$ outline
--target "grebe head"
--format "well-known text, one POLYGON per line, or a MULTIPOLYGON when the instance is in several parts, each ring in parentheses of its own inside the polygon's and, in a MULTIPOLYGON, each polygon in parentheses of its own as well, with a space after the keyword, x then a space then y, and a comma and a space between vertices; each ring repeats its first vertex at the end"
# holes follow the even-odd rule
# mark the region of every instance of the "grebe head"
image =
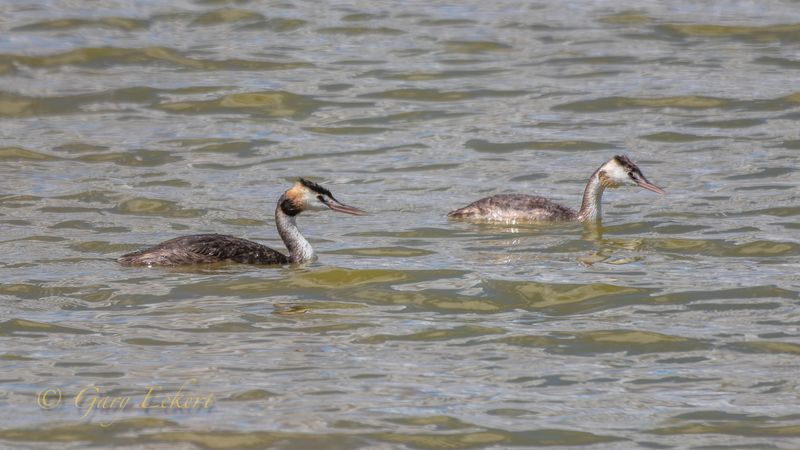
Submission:
POLYGON ((598 176, 603 186, 607 188, 616 188, 625 185, 632 186, 636 186, 661 194, 665 194, 665 191, 647 180, 639 168, 625 155, 617 155, 602 166, 598 172, 598 176))
POLYGON ((335 211, 355 215, 366 215, 366 212, 357 208, 344 204, 335 199, 330 191, 318 184, 301 178, 299 178, 291 188, 284 193, 281 208, 288 215, 293 216, 307 210, 325 210, 329 209, 335 211))

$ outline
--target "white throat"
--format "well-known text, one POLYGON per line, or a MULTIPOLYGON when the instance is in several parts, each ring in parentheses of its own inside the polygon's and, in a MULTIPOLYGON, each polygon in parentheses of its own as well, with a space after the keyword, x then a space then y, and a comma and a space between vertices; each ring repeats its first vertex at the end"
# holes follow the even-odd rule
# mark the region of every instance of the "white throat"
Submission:
POLYGON ((315 253, 311 245, 300 232, 296 224, 296 216, 290 216, 283 212, 279 206, 276 210, 275 214, 277 227, 280 235, 289 252, 289 263, 300 263, 314 260, 316 257, 315 253))
POLYGON ((600 222, 602 214, 602 207, 601 205, 602 197, 605 187, 603 186, 599 176, 600 168, 590 177, 585 188, 582 201, 581 207, 578 214, 578 220, 582 222, 600 222))

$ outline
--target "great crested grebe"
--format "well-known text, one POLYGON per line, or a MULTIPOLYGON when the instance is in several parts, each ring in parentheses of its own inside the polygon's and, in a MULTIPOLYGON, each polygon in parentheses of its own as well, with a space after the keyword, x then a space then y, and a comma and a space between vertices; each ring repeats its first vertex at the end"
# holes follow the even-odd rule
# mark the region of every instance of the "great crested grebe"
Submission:
POLYGON ((276 264, 301 263, 315 259, 315 253, 309 242, 304 238, 297 227, 295 220, 296 216, 306 210, 331 210, 354 215, 366 215, 365 211, 343 204, 336 200, 331 192, 318 184, 300 178, 292 187, 283 193, 279 199, 275 212, 276 225, 280 236, 289 251, 288 256, 263 245, 255 242, 227 235, 213 234, 203 234, 184 236, 165 241, 146 249, 123 255, 116 260, 122 265, 164 265, 169 266, 191 264, 201 264, 227 261, 246 264, 276 264))
POLYGON ((447 213, 449 218, 479 221, 514 223, 521 222, 551 222, 564 221, 599 222, 601 218, 601 201, 604 188, 616 188, 624 185, 640 187, 661 194, 665 194, 664 190, 649 182, 638 167, 627 157, 618 154, 598 168, 590 177, 585 188, 581 206, 579 211, 563 206, 543 197, 518 194, 500 194, 478 200, 464 207, 447 213))

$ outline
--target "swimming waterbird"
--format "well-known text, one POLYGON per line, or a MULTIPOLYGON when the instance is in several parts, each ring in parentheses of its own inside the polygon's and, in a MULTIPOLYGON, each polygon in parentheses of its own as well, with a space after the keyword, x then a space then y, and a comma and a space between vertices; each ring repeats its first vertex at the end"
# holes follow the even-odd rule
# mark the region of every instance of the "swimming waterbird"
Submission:
POLYGON ((640 170, 627 156, 617 155, 598 168, 590 177, 584 190, 581 208, 577 211, 540 196, 517 194, 500 194, 480 199, 462 208, 449 212, 448 217, 452 219, 461 219, 471 221, 501 222, 506 223, 575 221, 588 223, 601 221, 601 199, 605 188, 617 188, 623 186, 637 186, 664 195, 665 191, 647 180, 640 170))
POLYGON ((184 236, 165 241, 146 249, 123 255, 116 260, 122 265, 143 265, 147 266, 160 265, 169 266, 193 264, 203 264, 227 261, 246 264, 277 264, 300 263, 311 261, 316 258, 313 248, 300 232, 295 222, 297 215, 307 210, 329 210, 355 215, 366 215, 365 211, 344 204, 335 199, 330 191, 316 183, 300 178, 294 185, 280 196, 275 212, 276 225, 280 236, 289 251, 287 255, 255 242, 227 235, 213 234, 201 234, 184 236))

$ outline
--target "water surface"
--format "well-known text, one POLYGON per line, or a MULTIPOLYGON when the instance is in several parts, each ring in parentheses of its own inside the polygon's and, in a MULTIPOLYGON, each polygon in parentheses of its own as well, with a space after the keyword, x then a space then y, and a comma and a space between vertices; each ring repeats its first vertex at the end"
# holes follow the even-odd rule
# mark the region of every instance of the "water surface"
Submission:
POLYGON ((800 261, 798 182, 800 138, 800 10, 795 2, 578 2, 255 2, 251 1, 91 2, 7 0, 0 5, 0 363, 0 443, 8 448, 398 448, 435 449, 532 447, 575 448, 798 448, 800 437, 798 386, 800 261), (114 257, 181 234, 217 232, 246 237, 283 250, 272 219, 275 201, 298 175, 320 182, 344 202, 371 211, 367 217, 308 212, 298 222, 319 253, 319 261, 303 267, 264 268, 230 265, 177 269, 125 268, 114 257), (604 227, 465 224, 446 221, 446 212, 486 195, 508 192, 540 194, 576 207, 588 175, 614 154, 628 154, 668 196, 628 188, 606 192, 604 227), (180 390, 192 408, 145 399, 149 391, 163 401, 180 390), (101 398, 131 399, 124 409, 101 398))

